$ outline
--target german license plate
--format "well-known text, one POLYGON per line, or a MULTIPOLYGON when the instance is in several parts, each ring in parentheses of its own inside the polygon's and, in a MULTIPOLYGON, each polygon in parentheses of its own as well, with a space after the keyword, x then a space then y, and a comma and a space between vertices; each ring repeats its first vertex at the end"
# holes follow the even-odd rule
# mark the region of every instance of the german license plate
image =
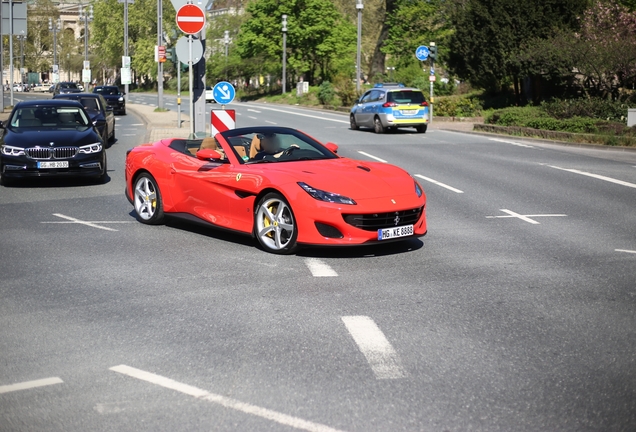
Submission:
POLYGON ((410 116, 416 115, 418 112, 418 110, 401 110, 401 114, 403 115, 410 116))
POLYGON ((37 167, 40 168, 44 169, 67 168, 69 167, 69 162, 67 161, 47 161, 45 162, 37 162, 37 167))
POLYGON ((395 238, 403 237, 413 235, 414 232, 413 225, 407 225, 403 226, 383 229, 378 229, 378 240, 385 240, 395 238))

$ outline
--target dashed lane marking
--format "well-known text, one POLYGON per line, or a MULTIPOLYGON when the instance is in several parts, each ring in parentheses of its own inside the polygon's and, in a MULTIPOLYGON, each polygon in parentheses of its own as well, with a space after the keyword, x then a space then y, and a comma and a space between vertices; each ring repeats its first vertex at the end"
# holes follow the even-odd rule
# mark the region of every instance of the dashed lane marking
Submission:
POLYGON ((569 169, 550 165, 546 165, 549 167, 568 172, 582 175, 613 183, 625 186, 632 188, 636 188, 636 184, 627 182, 609 177, 604 176, 587 172, 574 169, 569 169))
POLYGON ((5 393, 16 391, 29 389, 51 385, 63 383, 61 379, 57 377, 48 378, 30 381, 8 385, 0 386, 0 394, 5 393))
POLYGON ((387 163, 387 161, 378 157, 372 155, 366 152, 362 151, 359 151, 357 152, 365 156, 373 159, 383 163, 387 163))
POLYGON ((351 123, 347 120, 345 121, 343 120, 335 119, 327 117, 307 114, 296 112, 278 109, 266 107, 259 107, 260 109, 278 112, 288 114, 312 118, 341 123, 347 124, 351 123))
POLYGON ((542 214, 526 215, 522 215, 507 209, 500 209, 500 211, 508 214, 505 216, 486 216, 486 218, 518 218, 522 220, 531 224, 541 224, 531 218, 539 217, 565 217, 568 215, 562 214, 542 214))
POLYGON ((334 277, 338 276, 338 273, 322 260, 315 258, 306 258, 305 261, 306 266, 308 267, 314 277, 334 277))
POLYGON ((615 249, 616 252, 621 252, 625 253, 636 254, 636 250, 629 250, 619 249, 615 249))
POLYGON ((443 183, 416 173, 415 177, 417 177, 424 180, 442 187, 452 191, 456 193, 464 193, 463 191, 443 183))
POLYGON ((248 116, 248 118, 256 120, 258 118, 253 116, 248 116))
POLYGON ((396 352, 383 333, 371 318, 364 316, 345 316, 341 318, 352 337, 360 350, 366 358, 377 379, 395 379, 404 378, 406 374, 401 364, 401 362, 396 352))
POLYGON ((275 411, 216 394, 152 373, 124 365, 118 365, 109 369, 115 372, 169 389, 203 400, 210 402, 244 413, 257 416, 277 423, 295 428, 312 432, 340 432, 339 430, 317 423, 305 420, 275 411))
POLYGON ((536 148, 533 146, 521 143, 514 141, 507 140, 495 138, 490 138, 491 141, 493 141, 505 143, 521 147, 530 148, 536 148))
POLYGON ((121 224, 136 223, 133 221, 85 221, 61 214, 55 213, 57 214, 52 215, 66 220, 68 221, 44 221, 40 223, 45 224, 79 224, 88 226, 99 229, 110 231, 119 231, 112 228, 102 226, 100 225, 107 224, 121 224))
POLYGON ((267 123, 275 125, 278 123, 270 121, 265 121, 265 123, 267 123))

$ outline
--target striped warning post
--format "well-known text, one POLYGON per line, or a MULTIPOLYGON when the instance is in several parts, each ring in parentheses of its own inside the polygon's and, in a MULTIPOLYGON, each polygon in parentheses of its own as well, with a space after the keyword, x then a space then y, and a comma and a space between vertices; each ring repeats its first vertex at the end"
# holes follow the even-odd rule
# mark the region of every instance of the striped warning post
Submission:
POLYGON ((222 132, 236 128, 236 119, 235 110, 226 110, 218 109, 211 111, 211 136, 215 136, 217 133, 222 132))

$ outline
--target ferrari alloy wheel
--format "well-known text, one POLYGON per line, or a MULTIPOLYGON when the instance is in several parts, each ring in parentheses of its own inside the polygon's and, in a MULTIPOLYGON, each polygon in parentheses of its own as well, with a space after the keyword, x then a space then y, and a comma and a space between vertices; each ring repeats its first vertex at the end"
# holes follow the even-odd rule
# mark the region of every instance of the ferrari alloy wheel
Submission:
POLYGON ((375 133, 380 134, 384 133, 385 129, 381 122, 381 121, 379 117, 375 117, 374 122, 374 129, 375 133))
POLYGON ((350 129, 353 130, 358 130, 359 128, 359 126, 358 126, 354 116, 352 113, 350 116, 350 129))
POLYGON ((254 233, 260 244, 266 251, 277 254, 288 254, 293 252, 297 246, 296 241, 298 233, 293 212, 286 200, 279 193, 269 193, 260 200, 256 209, 254 233))
POLYGON ((140 222, 153 225, 162 223, 164 219, 164 215, 160 192, 155 180, 150 174, 144 173, 137 178, 134 185, 134 207, 140 222))

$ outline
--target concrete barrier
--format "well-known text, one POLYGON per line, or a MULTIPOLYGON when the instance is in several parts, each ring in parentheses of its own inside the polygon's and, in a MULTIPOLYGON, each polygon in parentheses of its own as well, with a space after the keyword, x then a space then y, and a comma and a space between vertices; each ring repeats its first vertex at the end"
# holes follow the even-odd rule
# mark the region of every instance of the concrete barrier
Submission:
POLYGON ((630 127, 635 126, 636 124, 636 108, 629 108, 628 111, 627 122, 627 126, 630 127))

